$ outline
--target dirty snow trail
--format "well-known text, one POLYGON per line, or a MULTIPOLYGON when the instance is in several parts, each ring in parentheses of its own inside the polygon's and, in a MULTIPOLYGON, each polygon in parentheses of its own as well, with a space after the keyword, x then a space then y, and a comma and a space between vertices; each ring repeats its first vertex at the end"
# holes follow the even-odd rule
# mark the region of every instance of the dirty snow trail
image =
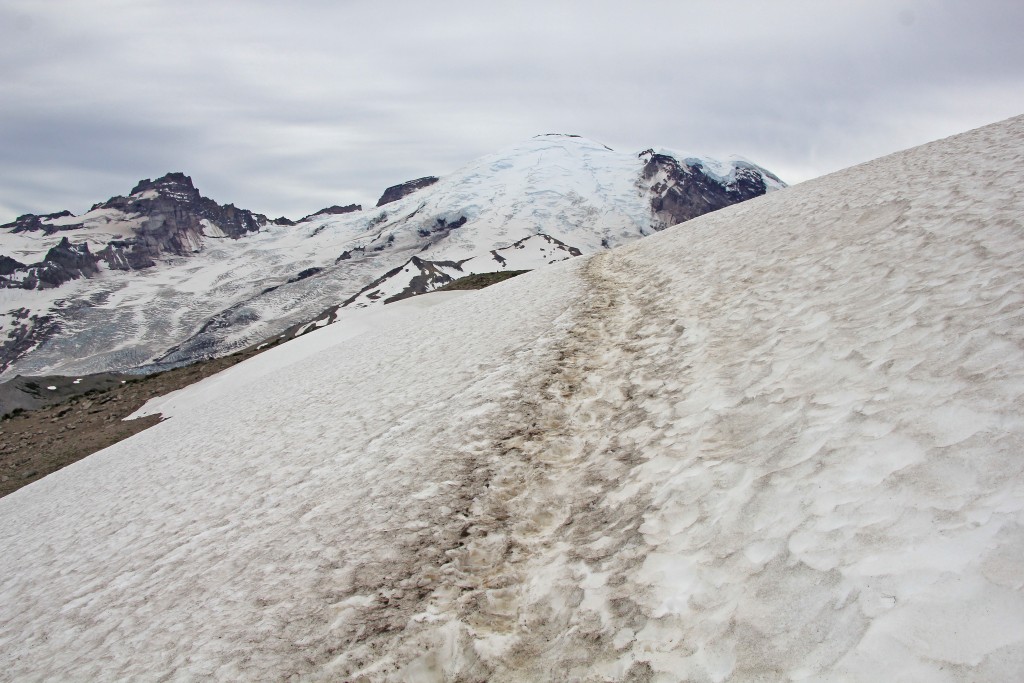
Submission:
POLYGON ((444 568, 448 578, 427 600, 419 629, 408 629, 400 637, 406 647, 390 649, 400 657, 420 649, 426 652, 399 668, 396 680, 578 680, 607 664, 609 671, 618 670, 614 625, 635 624, 644 620, 632 598, 630 577, 643 559, 645 545, 639 530, 649 501, 645 490, 622 491, 621 483, 640 458, 637 439, 649 433, 648 417, 636 399, 650 388, 664 385, 646 364, 664 348, 664 336, 679 334, 674 325, 662 330, 669 312, 652 301, 640 302, 629 295, 632 285, 606 266, 611 259, 604 254, 588 261, 582 271, 588 295, 577 303, 571 330, 551 347, 524 349, 517 365, 534 368, 506 398, 483 430, 494 435, 482 480, 469 514, 460 547, 449 553, 452 563, 444 568))

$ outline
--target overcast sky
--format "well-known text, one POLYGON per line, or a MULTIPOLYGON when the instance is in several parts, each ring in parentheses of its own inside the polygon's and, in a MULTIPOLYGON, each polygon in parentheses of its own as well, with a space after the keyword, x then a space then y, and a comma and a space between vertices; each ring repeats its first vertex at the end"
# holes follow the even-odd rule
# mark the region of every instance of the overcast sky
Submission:
POLYGON ((1019 0, 751 1, 589 2, 422 2, 111 0, 0 0, 0 223, 25 212, 84 211, 93 203, 129 191, 137 180, 183 170, 206 196, 270 215, 296 218, 331 204, 373 204, 385 187, 417 176, 445 174, 474 159, 543 132, 574 132, 628 152, 658 146, 714 155, 742 154, 792 183, 1024 112, 1024 3, 1019 0))

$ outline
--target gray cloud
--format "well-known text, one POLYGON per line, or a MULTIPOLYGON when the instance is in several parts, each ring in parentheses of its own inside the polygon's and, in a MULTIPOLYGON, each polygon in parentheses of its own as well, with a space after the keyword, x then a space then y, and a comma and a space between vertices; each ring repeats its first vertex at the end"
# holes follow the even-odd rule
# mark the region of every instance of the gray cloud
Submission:
POLYGON ((0 222, 22 212, 83 211, 93 202, 129 190, 136 180, 172 170, 185 171, 208 196, 273 215, 299 216, 336 202, 373 202, 384 187, 419 175, 447 173, 476 157, 545 131, 577 132, 627 151, 660 146, 724 155, 738 152, 794 182, 1024 111, 1023 7, 1017 2, 854 1, 761 3, 589 2, 490 4, 463 2, 239 2, 58 0, 48 3, 8 1, 0 9, 0 222))

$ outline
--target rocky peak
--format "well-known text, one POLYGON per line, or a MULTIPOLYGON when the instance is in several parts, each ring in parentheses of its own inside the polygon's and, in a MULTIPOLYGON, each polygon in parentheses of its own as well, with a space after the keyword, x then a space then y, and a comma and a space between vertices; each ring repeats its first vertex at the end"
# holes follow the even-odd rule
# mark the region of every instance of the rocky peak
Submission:
POLYGON ((433 176, 427 176, 387 188, 378 201, 376 206, 379 207, 389 203, 397 201, 416 191, 434 184, 438 181, 438 178, 433 176))
POLYGON ((190 177, 180 172, 171 172, 155 180, 143 179, 138 182, 128 198, 116 197, 104 204, 101 208, 113 208, 145 218, 137 233, 138 237, 126 245, 111 245, 104 255, 111 267, 132 269, 149 265, 162 253, 185 255, 200 250, 203 236, 238 238, 258 230, 269 222, 265 216, 227 204, 221 205, 201 194, 190 177), (214 231, 208 235, 207 230, 214 231))
POLYGON ((197 201, 202 197, 195 187, 190 177, 180 172, 171 172, 153 181, 146 179, 140 180, 131 193, 132 199, 149 191, 154 191, 164 196, 178 199, 182 201, 197 201))
POLYGON ((44 215, 23 215, 13 222, 0 227, 16 232, 40 230, 46 234, 58 232, 74 235, 83 228, 120 222, 130 223, 133 235, 112 240, 93 254, 85 244, 72 244, 66 237, 38 263, 19 267, 4 261, 3 270, 24 270, 24 274, 6 273, 0 287, 32 288, 59 285, 68 280, 93 274, 100 259, 114 270, 135 270, 153 266, 159 257, 168 254, 184 256, 201 250, 206 238, 239 238, 258 230, 269 222, 265 216, 227 204, 222 205, 202 195, 188 175, 173 171, 154 180, 141 179, 128 196, 116 196, 94 205, 88 213, 76 218, 68 211, 44 215))
POLYGON ((20 281, 16 278, 0 280, 0 287, 8 288, 41 289, 56 287, 68 281, 97 274, 99 270, 96 256, 90 252, 88 244, 74 245, 65 235, 57 245, 51 248, 41 262, 27 266, 15 267, 8 275, 15 275, 24 267, 24 273, 20 281))

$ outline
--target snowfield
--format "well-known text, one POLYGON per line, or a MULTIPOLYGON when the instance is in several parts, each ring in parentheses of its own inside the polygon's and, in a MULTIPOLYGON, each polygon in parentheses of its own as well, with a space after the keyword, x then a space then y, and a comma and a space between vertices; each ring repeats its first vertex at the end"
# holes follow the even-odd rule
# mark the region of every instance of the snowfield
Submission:
POLYGON ((460 291, 435 292, 368 309, 342 309, 335 323, 273 348, 214 375, 184 388, 150 400, 141 408, 126 418, 131 419, 160 414, 166 419, 199 403, 222 401, 245 385, 252 384, 268 374, 285 368, 318 352, 332 347, 352 337, 367 334, 379 334, 380 328, 402 326, 426 309, 473 293, 467 289, 460 291))
POLYGON ((306 354, 281 354, 279 367, 175 406, 172 419, 0 499, 0 678, 7 680, 259 680, 1004 681, 1024 679, 1024 127, 1021 117, 888 157, 722 210, 624 247, 561 263, 420 311, 306 354))

